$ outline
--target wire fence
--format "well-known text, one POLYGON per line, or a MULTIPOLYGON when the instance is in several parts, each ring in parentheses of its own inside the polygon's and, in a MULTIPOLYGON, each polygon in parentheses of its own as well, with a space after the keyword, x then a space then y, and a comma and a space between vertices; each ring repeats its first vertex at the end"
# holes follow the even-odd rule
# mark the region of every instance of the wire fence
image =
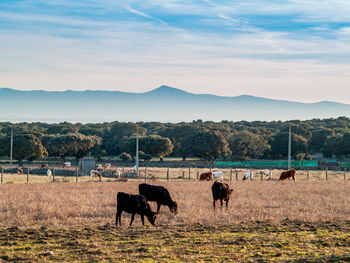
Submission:
MULTIPOLYGON (((283 170, 272 168, 257 169, 247 168, 200 168, 192 167, 188 168, 164 167, 139 167, 138 175, 133 167, 110 166, 109 168, 100 170, 100 176, 92 174, 88 171, 81 171, 77 165, 63 168, 62 166, 36 167, 31 166, 25 167, 12 167, 12 169, 6 166, 0 167, 1 184, 14 183, 37 183, 60 182, 73 182, 104 181, 120 181, 137 180, 152 181, 161 180, 172 181, 176 180, 189 181, 198 181, 201 173, 219 171, 223 171, 223 181, 242 181, 245 175, 250 174, 248 181, 269 181, 277 180, 283 170)), ((327 168, 315 170, 309 169, 297 170, 296 175, 296 180, 301 181, 342 180, 349 180, 350 177, 346 168, 334 170, 327 168)))

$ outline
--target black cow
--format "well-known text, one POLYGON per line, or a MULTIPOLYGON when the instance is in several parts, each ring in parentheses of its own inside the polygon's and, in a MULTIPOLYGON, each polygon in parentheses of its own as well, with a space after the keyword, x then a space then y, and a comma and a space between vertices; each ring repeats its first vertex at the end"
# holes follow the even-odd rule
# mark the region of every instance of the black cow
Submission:
POLYGON ((144 226, 144 216, 146 216, 151 224, 155 226, 156 213, 152 211, 150 206, 147 201, 147 200, 144 196, 140 195, 136 195, 128 194, 122 192, 118 192, 117 197, 117 206, 116 221, 116 225, 118 225, 118 220, 121 227, 121 215, 123 211, 127 212, 132 214, 130 225, 131 226, 134 220, 135 213, 140 214, 142 223, 144 226))
POLYGON ((176 215, 178 207, 177 203, 172 200, 170 196, 169 192, 165 187, 161 186, 156 186, 143 183, 139 185, 139 194, 145 196, 149 201, 153 201, 157 202, 157 213, 159 213, 160 207, 161 205, 165 205, 169 207, 170 211, 176 215))
POLYGON ((214 210, 216 207, 216 201, 220 199, 221 206, 221 210, 223 205, 223 200, 226 201, 226 209, 228 208, 228 204, 230 196, 233 190, 229 188, 229 185, 225 183, 215 182, 214 183, 212 186, 212 188, 213 204, 214 210))

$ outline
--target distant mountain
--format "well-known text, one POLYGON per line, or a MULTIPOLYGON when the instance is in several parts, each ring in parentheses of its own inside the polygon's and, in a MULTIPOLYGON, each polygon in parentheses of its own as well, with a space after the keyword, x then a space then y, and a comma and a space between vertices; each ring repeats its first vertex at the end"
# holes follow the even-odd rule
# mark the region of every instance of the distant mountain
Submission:
POLYGON ((156 89, 143 93, 132 93, 116 91, 106 91, 102 90, 96 91, 89 90, 83 91, 45 91, 41 90, 29 91, 22 91, 5 88, 0 89, 0 121, 24 122, 59 122, 63 121, 78 122, 131 121, 149 121, 172 122, 190 121, 199 119, 216 121, 227 120, 235 121, 240 120, 252 121, 257 120, 279 120, 325 118, 344 116, 350 117, 350 105, 326 101, 315 103, 303 103, 263 98, 245 95, 234 97, 225 97, 206 94, 194 94, 178 89, 166 86, 162 86, 156 89))

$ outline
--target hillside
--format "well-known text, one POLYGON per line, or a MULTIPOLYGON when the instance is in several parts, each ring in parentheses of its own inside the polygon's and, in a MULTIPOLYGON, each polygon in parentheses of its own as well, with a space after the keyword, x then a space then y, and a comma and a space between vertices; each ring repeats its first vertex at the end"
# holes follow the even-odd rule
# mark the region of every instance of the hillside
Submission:
POLYGON ((45 91, 41 90, 31 91, 22 91, 5 88, 0 89, 0 120, 5 121, 12 121, 16 122, 23 121, 31 122, 35 121, 52 122, 68 121, 73 122, 84 122, 125 121, 150 121, 171 122, 190 121, 198 119, 218 121, 225 120, 237 121, 242 120, 252 121, 257 120, 269 121, 274 120, 329 118, 341 116, 350 116, 350 105, 326 101, 315 103, 303 103, 269 99, 245 95, 234 97, 226 97, 204 94, 194 94, 166 86, 162 86, 156 89, 143 93, 132 93, 116 91, 106 91, 102 90, 96 91, 89 90, 83 91, 45 91))

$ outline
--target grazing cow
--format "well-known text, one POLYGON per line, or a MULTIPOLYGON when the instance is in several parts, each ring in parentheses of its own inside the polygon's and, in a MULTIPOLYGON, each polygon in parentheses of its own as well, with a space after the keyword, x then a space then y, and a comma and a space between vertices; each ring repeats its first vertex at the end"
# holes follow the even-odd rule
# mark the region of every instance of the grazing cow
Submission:
POLYGON ((215 179, 220 179, 222 182, 223 178, 223 172, 221 171, 214 171, 216 172, 212 172, 214 180, 215 179))
POLYGON ((243 181, 249 179, 253 179, 253 173, 249 172, 248 172, 244 174, 243 181))
POLYGON ((71 167, 71 163, 69 162, 64 162, 63 167, 63 168, 70 167, 71 167))
POLYGON ((90 177, 97 176, 100 178, 101 178, 101 172, 96 170, 90 170, 90 177))
POLYGON ((96 170, 101 172, 102 170, 103 172, 103 168, 102 164, 96 164, 95 167, 96 170))
POLYGON ((114 171, 112 171, 112 176, 116 176, 114 177, 119 178, 121 174, 121 173, 118 169, 114 171))
POLYGON ((283 171, 281 174, 279 178, 279 180, 285 180, 291 178, 295 181, 296 171, 295 169, 289 169, 291 170, 283 171))
POLYGON ((223 205, 223 199, 226 203, 226 209, 228 208, 228 204, 230 196, 233 191, 233 190, 229 188, 229 185, 225 183, 215 182, 214 183, 212 186, 213 205, 215 211, 216 205, 216 201, 220 199, 221 206, 221 210, 223 205))
POLYGON ((161 186, 156 186, 143 183, 139 185, 139 194, 144 196, 146 197, 148 201, 153 201, 157 202, 157 213, 159 213, 160 207, 161 205, 165 205, 169 207, 170 211, 176 215, 178 206, 177 203, 172 200, 168 190, 165 187, 161 186))
POLYGON ((19 168, 17 170, 17 174, 23 174, 23 169, 19 168))
POLYGON ((52 172, 49 168, 47 171, 47 176, 50 177, 51 177, 52 173, 52 172))
POLYGON ((202 181, 212 181, 213 179, 213 173, 211 172, 207 172, 205 173, 201 173, 200 176, 199 180, 202 181))
POLYGON ((117 204, 116 221, 116 225, 118 225, 118 221, 121 227, 121 215, 123 211, 127 212, 132 214, 130 225, 131 226, 134 220, 134 218, 135 214, 139 214, 141 217, 142 224, 144 225, 144 216, 146 216, 149 222, 153 225, 155 225, 155 221, 157 213, 153 212, 145 197, 141 195, 137 195, 127 194, 123 192, 118 192, 117 197, 117 204))

